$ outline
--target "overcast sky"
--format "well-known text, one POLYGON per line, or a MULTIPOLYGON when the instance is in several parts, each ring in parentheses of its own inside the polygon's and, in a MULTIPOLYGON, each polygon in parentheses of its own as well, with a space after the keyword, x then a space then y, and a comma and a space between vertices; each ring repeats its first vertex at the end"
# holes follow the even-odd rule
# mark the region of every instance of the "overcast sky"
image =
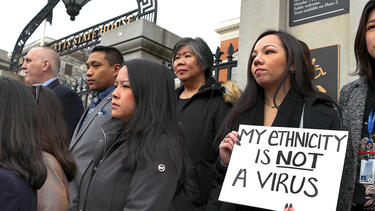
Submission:
MULTIPOLYGON (((232 18, 236 18, 240 16, 240 4, 241 0, 158 0, 158 4, 157 25, 158 25, 182 37, 202 37, 208 44, 212 50, 219 46, 219 36, 214 30, 219 27, 221 22, 232 18)), ((136 0, 91 0, 81 10, 75 21, 71 21, 66 12, 65 6, 61 0, 53 11, 53 25, 47 24, 45 32, 46 36, 58 39, 119 15, 123 14, 129 11, 137 8, 136 0)), ((0 8, 1 33, 0 42, 0 48, 9 52, 13 50, 15 44, 19 36, 23 29, 29 22, 46 4, 48 0, 4 0, 0 8)), ((26 43, 32 42, 41 38, 43 34, 43 22, 26 43)))

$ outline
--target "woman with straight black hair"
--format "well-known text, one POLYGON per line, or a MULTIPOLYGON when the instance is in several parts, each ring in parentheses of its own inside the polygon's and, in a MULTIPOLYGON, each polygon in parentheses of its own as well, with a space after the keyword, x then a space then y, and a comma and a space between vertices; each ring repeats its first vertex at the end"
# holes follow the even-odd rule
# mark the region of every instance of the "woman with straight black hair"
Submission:
MULTIPOLYGON (((317 92, 313 88, 311 82, 312 77, 311 70, 311 63, 305 51, 307 46, 302 46, 298 40, 286 32, 270 30, 261 34, 255 42, 250 55, 247 75, 248 79, 246 87, 239 101, 234 107, 227 117, 219 134, 217 140, 221 140, 219 148, 220 160, 217 164, 217 168, 216 189, 211 193, 210 210, 265 210, 258 208, 218 202, 218 198, 220 190, 231 155, 234 144, 239 141, 237 130, 240 124, 251 125, 303 128, 337 130, 341 129, 341 121, 339 109, 334 102, 327 96, 317 92)), ((340 193, 340 197, 337 210, 342 211, 349 210, 350 204, 349 199, 344 197, 353 178, 344 174, 348 171, 352 171, 352 169, 348 169, 347 163, 350 162, 351 153, 346 160, 346 166, 342 178, 340 193)), ((293 209, 293 203, 286 205, 286 210, 293 209)), ((351 147, 346 147, 350 151, 351 147)))
POLYGON ((33 85, 30 88, 35 98, 38 109, 38 114, 39 130, 44 163, 47 168, 47 178, 41 189, 38 190, 38 211, 64 211, 68 208, 71 201, 71 191, 69 183, 74 178, 76 171, 76 166, 68 147, 69 140, 63 117, 61 104, 59 100, 52 90, 41 85, 33 85))
POLYGON ((42 159, 42 153, 40 145, 37 116, 37 107, 32 95, 27 87, 14 79, 0 76, 0 123, 1 121, 0 133, 0 210, 5 211, 12 211, 16 210, 23 211, 37 211, 37 197, 36 190, 42 186, 47 176, 47 172, 42 159))
POLYGON ((175 107, 174 78, 170 70, 164 65, 146 59, 136 59, 125 62, 125 66, 121 68, 115 82, 116 88, 112 94, 112 112, 113 120, 103 125, 104 140, 98 140, 93 160, 83 177, 80 185, 78 198, 73 201, 73 210, 105 211, 120 210, 126 211, 145 210, 174 210, 171 205, 173 198, 183 181, 184 161, 183 152, 178 133, 175 107))
POLYGON ((214 145, 214 139, 224 119, 232 106, 240 96, 241 92, 235 84, 225 84, 218 82, 212 77, 213 55, 205 41, 200 38, 181 38, 175 45, 172 52, 172 62, 176 76, 180 79, 183 84, 177 91, 177 103, 178 125, 184 139, 184 145, 191 161, 192 168, 188 177, 192 185, 197 187, 190 190, 194 192, 193 197, 186 196, 187 203, 184 210, 203 210, 205 209, 212 186, 212 182, 214 178, 214 169, 218 154, 218 146, 214 145))
POLYGON ((353 195, 352 208, 353 211, 366 210, 375 210, 375 192, 374 175, 367 176, 359 170, 367 164, 373 165, 368 162, 375 158, 371 153, 375 153, 375 147, 373 147, 375 138, 374 124, 375 98, 375 18, 375 1, 372 0, 367 2, 363 10, 359 23, 354 43, 354 50, 356 61, 356 68, 353 74, 359 76, 358 79, 345 85, 341 90, 340 95, 340 105, 342 106, 344 122, 350 133, 350 141, 354 147, 355 154, 354 156, 355 160, 354 164, 356 171, 352 172, 355 177, 355 192, 348 192, 348 194, 353 195))

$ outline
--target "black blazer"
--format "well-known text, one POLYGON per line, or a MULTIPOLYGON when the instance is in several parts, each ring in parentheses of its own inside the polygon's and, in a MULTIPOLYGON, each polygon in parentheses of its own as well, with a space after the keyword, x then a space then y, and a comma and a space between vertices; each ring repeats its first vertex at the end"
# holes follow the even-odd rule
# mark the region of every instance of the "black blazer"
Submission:
POLYGON ((63 112, 63 117, 65 121, 68 134, 69 138, 69 140, 71 140, 73 133, 80 118, 83 113, 84 110, 81 98, 77 95, 78 94, 68 87, 62 84, 61 85, 58 79, 50 83, 47 87, 53 90, 56 95, 61 103, 62 108, 63 112))

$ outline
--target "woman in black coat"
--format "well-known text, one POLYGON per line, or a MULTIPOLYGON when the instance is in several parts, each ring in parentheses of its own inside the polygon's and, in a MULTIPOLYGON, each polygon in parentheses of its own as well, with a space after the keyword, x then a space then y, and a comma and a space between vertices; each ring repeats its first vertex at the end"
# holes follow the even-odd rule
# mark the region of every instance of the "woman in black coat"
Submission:
POLYGON ((125 66, 120 70, 115 83, 116 88, 112 94, 112 120, 103 126, 104 140, 99 140, 96 147, 93 161, 85 172, 79 188, 79 194, 73 203, 73 210, 82 210, 93 211, 98 210, 115 211, 120 210, 124 211, 149 210, 172 210, 172 200, 183 180, 184 158, 177 127, 173 75, 168 68, 156 62, 142 59, 126 61, 125 66))
MULTIPOLYGON (((315 92, 311 84, 312 74, 312 68, 309 56, 306 54, 304 46, 295 38, 287 33, 280 31, 274 31, 270 30, 261 34, 256 41, 251 51, 248 68, 248 80, 246 88, 238 103, 229 114, 218 137, 221 142, 219 147, 220 155, 220 160, 217 165, 217 170, 216 187, 211 196, 210 205, 208 210, 244 210, 259 211, 264 209, 258 208, 219 202, 218 197, 225 174, 231 155, 234 144, 239 140, 237 131, 240 124, 252 125, 302 128, 338 130, 341 129, 341 119, 339 109, 333 101, 327 96, 321 93, 315 92)), ((347 155, 342 178, 337 210, 342 211, 350 209, 350 199, 345 198, 345 192, 351 187, 352 179, 351 174, 345 174, 354 170, 347 165, 353 161, 351 152, 352 148, 349 142, 347 149, 347 155)), ((293 208, 293 202, 288 204, 285 210, 293 208)))
POLYGON ((37 211, 37 194, 36 190, 42 186, 47 176, 47 170, 43 163, 42 154, 38 130, 37 109, 35 101, 29 89, 23 84, 13 79, 4 77, 0 77, 0 120, 1 124, 0 131, 0 210, 5 211, 37 211))
POLYGON ((177 42, 173 49, 173 64, 175 75, 182 81, 183 86, 177 89, 177 103, 178 125, 184 139, 184 144, 190 159, 192 167, 189 178, 195 186, 192 191, 194 192, 194 199, 190 202, 180 209, 188 210, 204 210, 211 190, 214 173, 214 164, 218 155, 218 146, 214 145, 214 139, 224 119, 231 108, 234 101, 241 93, 239 89, 231 90, 225 88, 212 77, 213 57, 211 51, 205 41, 200 38, 183 38, 177 42), (226 95, 229 100, 224 100, 226 95), (228 94, 229 90, 233 92, 228 94))

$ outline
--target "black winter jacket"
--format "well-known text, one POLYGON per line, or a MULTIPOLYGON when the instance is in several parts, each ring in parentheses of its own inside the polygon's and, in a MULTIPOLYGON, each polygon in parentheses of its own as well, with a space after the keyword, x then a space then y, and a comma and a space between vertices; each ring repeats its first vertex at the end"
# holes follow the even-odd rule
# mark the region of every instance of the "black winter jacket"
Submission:
POLYGON ((85 172, 80 184, 79 193, 78 197, 73 200, 72 210, 87 211, 147 211, 154 211, 158 210, 163 211, 172 210, 171 205, 179 181, 183 166, 182 159, 172 157, 170 151, 173 150, 178 150, 177 145, 168 137, 164 135, 160 137, 155 149, 151 166, 141 161, 132 171, 128 168, 124 168, 124 158, 123 151, 126 140, 122 132, 124 121, 113 119, 103 126, 103 131, 105 140, 99 141, 95 149, 94 158, 90 165, 85 172))
MULTIPOLYGON (((218 146, 214 146, 214 139, 224 119, 231 108, 232 104, 224 101, 225 88, 213 78, 209 78, 203 86, 199 89, 197 93, 190 98, 177 112, 178 118, 178 124, 184 140, 184 144, 190 159, 192 166, 192 172, 189 177, 198 189, 193 200, 193 208, 186 208, 183 210, 204 210, 210 192, 212 187, 214 176, 214 168, 218 153, 218 146)), ((184 91, 184 87, 180 87, 177 91, 177 97, 184 91)))

